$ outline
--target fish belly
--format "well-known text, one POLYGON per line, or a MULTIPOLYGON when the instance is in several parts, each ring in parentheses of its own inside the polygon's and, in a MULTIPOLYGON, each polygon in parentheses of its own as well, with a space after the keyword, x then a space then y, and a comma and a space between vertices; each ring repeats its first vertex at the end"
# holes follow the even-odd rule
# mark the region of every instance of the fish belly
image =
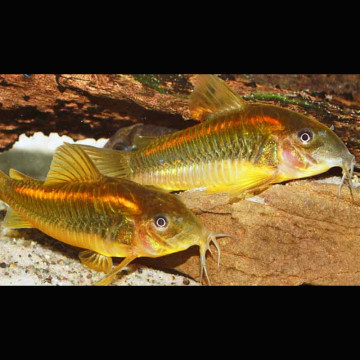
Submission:
POLYGON ((253 188, 263 185, 275 176, 276 170, 272 167, 261 165, 255 165, 250 162, 229 159, 210 162, 194 164, 142 173, 134 174, 133 180, 142 184, 159 186, 170 191, 187 190, 200 190, 210 193, 227 192, 231 193, 233 192, 240 193, 253 188))

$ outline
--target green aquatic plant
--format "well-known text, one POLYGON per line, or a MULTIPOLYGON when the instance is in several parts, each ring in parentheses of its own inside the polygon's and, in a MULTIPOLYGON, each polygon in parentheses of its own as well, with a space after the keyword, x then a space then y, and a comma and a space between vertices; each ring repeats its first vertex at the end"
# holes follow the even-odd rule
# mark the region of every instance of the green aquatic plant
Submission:
POLYGON ((171 94, 181 96, 188 95, 192 87, 191 83, 189 83, 187 79, 184 75, 178 74, 132 74, 133 77, 142 84, 152 88, 153 89, 162 94, 171 94), (168 85, 171 84, 171 87, 168 85))
POLYGON ((305 100, 299 99, 294 97, 294 95, 282 95, 274 93, 253 93, 251 94, 245 95, 242 97, 246 100, 250 100, 271 101, 278 101, 285 104, 292 104, 304 107, 305 108, 317 108, 320 106, 316 103, 311 103, 305 100))
POLYGON ((132 75, 135 79, 143 84, 152 88, 160 93, 165 94, 169 93, 161 86, 161 82, 158 75, 152 74, 132 74, 132 75))

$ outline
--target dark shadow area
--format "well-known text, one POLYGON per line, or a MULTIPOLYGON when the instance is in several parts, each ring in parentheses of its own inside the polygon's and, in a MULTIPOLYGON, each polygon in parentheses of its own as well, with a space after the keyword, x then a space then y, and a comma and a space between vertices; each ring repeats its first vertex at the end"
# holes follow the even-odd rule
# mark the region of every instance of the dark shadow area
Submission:
MULTIPOLYGON (((167 271, 176 271, 175 268, 180 265, 186 262, 189 258, 194 256, 199 258, 199 249, 196 245, 186 250, 157 258, 140 258, 136 261, 140 264, 153 268, 162 270, 167 268, 167 271)), ((200 273, 200 266, 199 271, 200 273)))

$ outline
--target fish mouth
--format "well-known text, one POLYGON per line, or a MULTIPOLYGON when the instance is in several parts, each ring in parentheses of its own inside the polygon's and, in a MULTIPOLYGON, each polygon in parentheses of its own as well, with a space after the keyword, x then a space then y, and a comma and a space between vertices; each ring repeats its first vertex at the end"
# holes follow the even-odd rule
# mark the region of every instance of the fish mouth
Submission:
POLYGON ((354 197, 353 192, 354 186, 352 180, 354 172, 355 167, 359 168, 360 164, 356 163, 355 156, 351 154, 349 155, 351 155, 347 160, 343 160, 341 164, 342 172, 343 175, 339 186, 338 193, 338 198, 342 197, 341 196, 341 190, 345 182, 346 181, 347 181, 351 195, 353 201, 354 201, 354 197))
POLYGON ((208 285, 211 285, 206 266, 206 254, 208 250, 213 257, 213 255, 210 246, 212 242, 215 246, 217 250, 218 256, 218 267, 220 266, 221 250, 219 245, 217 241, 217 238, 229 237, 234 239, 235 238, 231 235, 225 234, 215 234, 211 232, 209 232, 207 237, 205 241, 200 244, 200 264, 201 268, 200 273, 200 283, 202 283, 204 275, 205 274, 206 279, 208 283, 208 285))

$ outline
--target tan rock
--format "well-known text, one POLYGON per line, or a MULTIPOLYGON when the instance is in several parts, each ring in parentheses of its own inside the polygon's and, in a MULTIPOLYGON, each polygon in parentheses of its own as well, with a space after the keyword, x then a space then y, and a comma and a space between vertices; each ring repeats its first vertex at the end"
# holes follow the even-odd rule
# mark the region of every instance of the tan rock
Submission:
MULTIPOLYGON (((360 285, 360 187, 354 191, 356 201, 352 202, 348 189, 343 189, 341 199, 337 198, 337 185, 320 183, 314 181, 302 180, 283 185, 275 185, 256 197, 230 204, 224 195, 210 195, 185 193, 181 196, 187 205, 197 213, 208 228, 217 233, 225 233, 233 235, 236 240, 225 238, 219 240, 221 247, 221 266, 217 267, 216 250, 214 246, 214 259, 208 254, 207 265, 212 285, 298 285, 302 284, 333 285, 360 285)), ((176 254, 159 259, 144 261, 156 267, 174 268, 199 280, 199 263, 198 248, 194 247, 181 254, 176 254)))

